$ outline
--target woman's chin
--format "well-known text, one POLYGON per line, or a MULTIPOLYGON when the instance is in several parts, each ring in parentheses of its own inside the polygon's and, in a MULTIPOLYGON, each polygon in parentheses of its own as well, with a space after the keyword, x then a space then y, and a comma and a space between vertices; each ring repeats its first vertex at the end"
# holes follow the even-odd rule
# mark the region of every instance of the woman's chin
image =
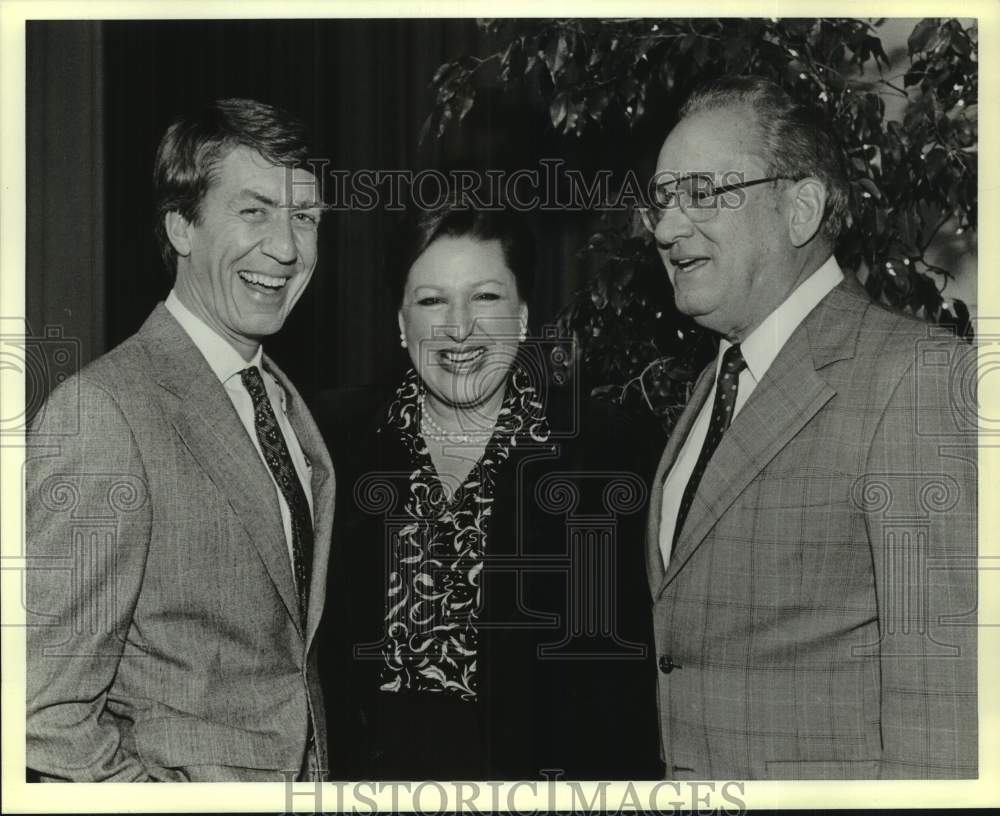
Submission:
POLYGON ((484 382, 483 377, 454 375, 442 381, 441 372, 436 370, 434 378, 423 378, 428 393, 441 407, 461 411, 473 411, 485 407, 494 400, 498 394, 502 398, 507 371, 501 379, 484 382))

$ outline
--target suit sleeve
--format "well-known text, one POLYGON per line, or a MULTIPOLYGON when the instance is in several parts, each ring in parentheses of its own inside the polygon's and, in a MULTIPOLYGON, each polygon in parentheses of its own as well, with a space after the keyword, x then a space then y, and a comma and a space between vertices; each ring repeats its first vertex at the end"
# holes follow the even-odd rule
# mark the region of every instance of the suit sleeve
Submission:
POLYGON ((133 749, 129 720, 115 715, 112 690, 141 585, 149 542, 151 514, 145 471, 134 435, 119 405, 105 390, 77 376, 55 390, 29 433, 26 473, 27 627, 27 764, 46 781, 142 781, 150 776, 133 749))
POLYGON ((963 377, 962 365, 975 360, 975 349, 955 343, 919 356, 897 385, 876 431, 870 455, 863 499, 875 573, 880 633, 882 776, 889 778, 942 778, 977 776, 977 568, 977 463, 974 385, 963 387, 971 378, 963 377))

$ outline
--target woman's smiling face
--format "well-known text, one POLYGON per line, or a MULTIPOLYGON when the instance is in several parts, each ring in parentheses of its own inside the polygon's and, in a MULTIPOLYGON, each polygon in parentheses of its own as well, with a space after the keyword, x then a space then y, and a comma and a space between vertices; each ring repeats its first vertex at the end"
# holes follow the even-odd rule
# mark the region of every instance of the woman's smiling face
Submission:
POLYGON ((520 299, 515 278, 507 264, 501 244, 498 240, 483 241, 467 236, 444 236, 433 241, 411 266, 404 288, 402 305, 398 314, 400 328, 407 342, 409 355, 430 396, 444 405, 473 411, 501 395, 517 351, 520 333, 527 320, 527 305, 520 299))

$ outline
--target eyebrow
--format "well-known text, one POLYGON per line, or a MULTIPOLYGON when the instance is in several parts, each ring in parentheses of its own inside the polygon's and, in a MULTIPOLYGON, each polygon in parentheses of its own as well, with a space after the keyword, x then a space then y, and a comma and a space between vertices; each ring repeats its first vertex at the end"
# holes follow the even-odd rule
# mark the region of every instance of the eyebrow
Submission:
MULTIPOLYGON (((498 279, 492 278, 475 282, 470 288, 487 284, 496 284, 500 286, 507 286, 508 284, 503 281, 498 279)), ((448 288, 447 286, 428 283, 420 283, 413 287, 416 290, 424 288, 437 289, 448 288)))
MULTIPOLYGON (((245 187, 236 198, 249 198, 271 207, 278 208, 285 206, 276 200, 262 193, 245 187)), ((293 203, 287 206, 292 209, 316 209, 325 210, 330 209, 330 205, 320 201, 307 203, 293 203)))

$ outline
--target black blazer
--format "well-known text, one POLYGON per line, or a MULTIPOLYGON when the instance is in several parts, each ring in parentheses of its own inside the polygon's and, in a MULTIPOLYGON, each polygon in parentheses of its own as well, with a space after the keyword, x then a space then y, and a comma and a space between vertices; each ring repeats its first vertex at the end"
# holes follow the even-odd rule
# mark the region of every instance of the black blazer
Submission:
POLYGON ((665 440, 657 425, 624 418, 604 402, 572 400, 556 390, 546 396, 546 409, 555 448, 516 446, 498 472, 484 568, 478 668, 479 700, 474 705, 477 734, 442 739, 440 730, 420 736, 402 760, 384 745, 384 728, 412 727, 403 696, 377 690, 386 599, 385 554, 393 517, 399 517, 407 495, 410 466, 398 435, 382 427, 393 393, 392 389, 358 389, 321 394, 314 412, 334 459, 338 488, 326 614, 320 634, 320 655, 328 717, 333 778, 443 778, 540 779, 543 769, 562 772, 562 779, 663 778, 659 757, 650 601, 645 582, 642 534, 650 478, 665 440))

